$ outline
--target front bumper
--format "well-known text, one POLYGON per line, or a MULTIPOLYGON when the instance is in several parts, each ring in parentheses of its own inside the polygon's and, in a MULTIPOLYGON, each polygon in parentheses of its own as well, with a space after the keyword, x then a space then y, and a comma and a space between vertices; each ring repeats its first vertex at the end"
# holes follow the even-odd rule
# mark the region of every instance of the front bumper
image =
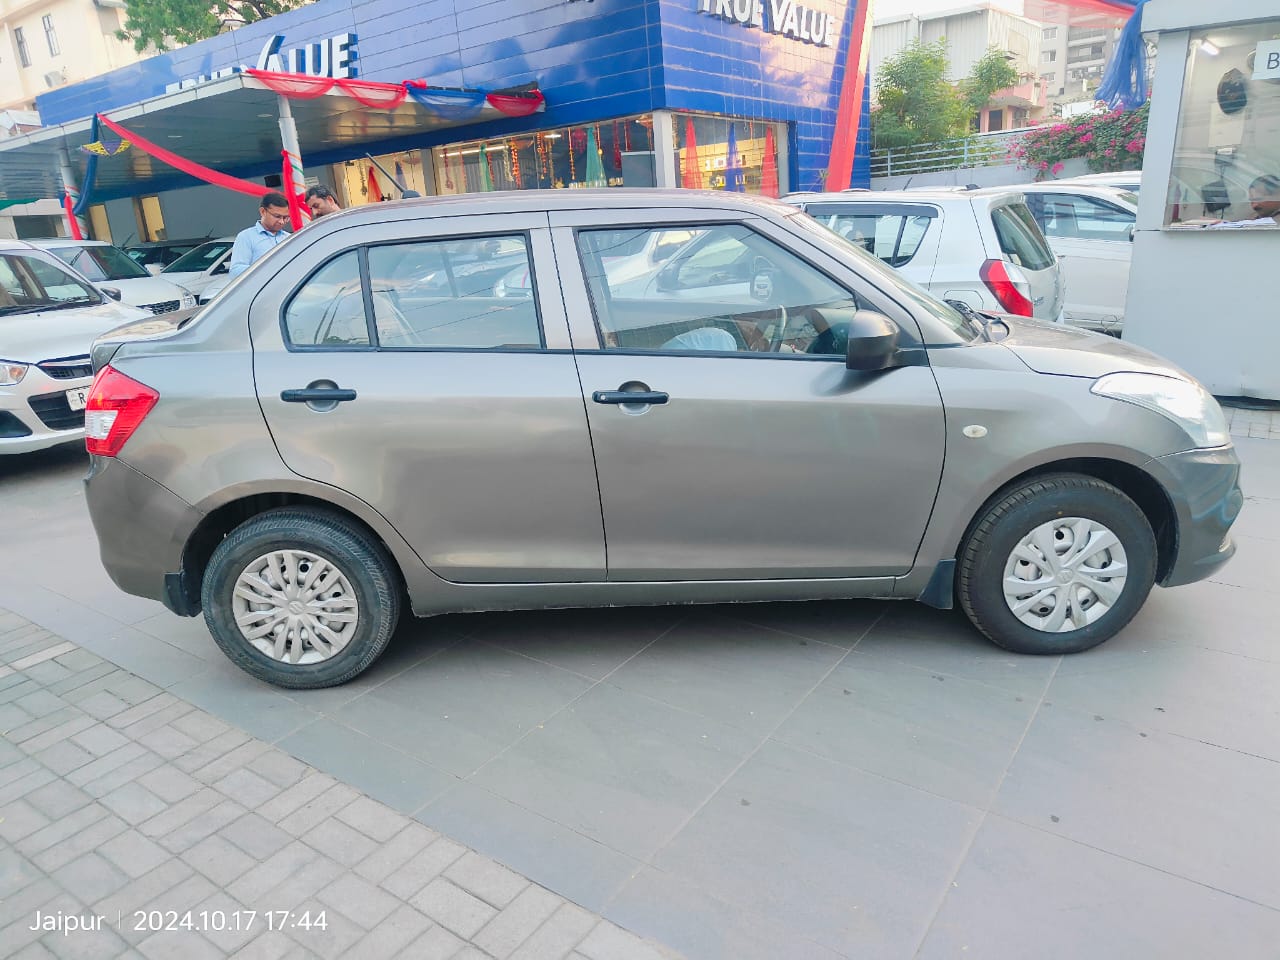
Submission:
POLYGON ((84 411, 72 409, 66 397, 67 391, 74 388, 86 388, 92 383, 92 378, 56 379, 49 377, 37 368, 32 368, 19 384, 0 388, 0 455, 32 452, 66 443, 84 441, 84 411))
POLYGON ((85 482, 86 501, 98 541, 102 563, 112 581, 125 592, 169 604, 170 596, 166 581, 167 574, 181 569, 186 536, 197 524, 201 515, 196 509, 158 483, 117 459, 93 456, 85 482))
POLYGON ((1229 530, 1242 509, 1244 498, 1239 484, 1240 462, 1233 445, 1187 451, 1158 458, 1147 464, 1146 468, 1161 484, 1169 497, 1177 517, 1176 556, 1159 584, 1166 587, 1186 584, 1207 578, 1223 566, 1235 553, 1236 547, 1229 530))

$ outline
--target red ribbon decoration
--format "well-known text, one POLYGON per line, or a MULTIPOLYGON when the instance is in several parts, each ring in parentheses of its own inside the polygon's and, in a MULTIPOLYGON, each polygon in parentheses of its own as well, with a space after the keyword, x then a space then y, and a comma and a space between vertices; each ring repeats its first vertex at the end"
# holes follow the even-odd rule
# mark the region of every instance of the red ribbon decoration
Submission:
POLYGON ((535 90, 523 95, 487 94, 486 101, 506 116, 517 117, 528 116, 544 108, 545 98, 541 91, 535 90))
POLYGON ((394 109, 402 104, 408 95, 405 83, 395 84, 344 78, 316 77, 304 74, 285 73, 251 68, 244 71, 246 75, 260 82, 269 89, 279 94, 298 99, 313 99, 325 95, 335 87, 365 106, 378 109, 394 109))
POLYGON ((70 194, 64 193, 63 205, 67 216, 70 234, 72 239, 79 241, 84 239, 77 220, 72 209, 74 205, 70 194))
POLYGON ((129 140, 135 147, 186 174, 217 186, 254 196, 260 197, 271 191, 267 187, 223 174, 173 153, 124 128, 104 115, 99 114, 97 119, 123 139, 129 140))

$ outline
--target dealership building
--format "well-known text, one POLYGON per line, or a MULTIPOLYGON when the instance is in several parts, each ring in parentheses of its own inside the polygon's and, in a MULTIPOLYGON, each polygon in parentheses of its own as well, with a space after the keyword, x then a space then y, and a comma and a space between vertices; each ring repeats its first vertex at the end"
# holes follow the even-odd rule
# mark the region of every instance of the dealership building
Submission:
POLYGON ((491 190, 627 186, 686 186, 773 194, 869 183, 868 89, 857 74, 867 15, 856 0, 430 0, 320 0, 307 6, 40 96, 35 103, 44 128, 0 144, 0 201, 59 197, 68 182, 82 194, 81 217, 91 235, 117 243, 233 233, 257 216, 254 198, 204 184, 199 166, 268 187, 280 183, 283 147, 300 157, 305 181, 331 186, 344 207, 395 199, 407 188, 429 196, 491 190))

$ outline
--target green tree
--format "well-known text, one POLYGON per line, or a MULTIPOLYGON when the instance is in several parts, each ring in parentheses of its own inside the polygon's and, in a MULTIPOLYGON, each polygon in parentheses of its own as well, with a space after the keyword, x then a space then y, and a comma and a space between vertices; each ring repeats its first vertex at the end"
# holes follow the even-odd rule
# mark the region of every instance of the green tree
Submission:
POLYGON ((872 115, 872 136, 874 149, 889 149, 942 140, 965 135, 968 128, 968 110, 955 89, 945 78, 949 68, 946 40, 942 39, 925 45, 917 41, 882 64, 876 83, 877 108, 872 115))
POLYGON ((962 81, 959 88, 972 116, 977 114, 990 100, 997 91, 1016 85, 1020 79, 1017 71, 1011 62, 1008 54, 995 48, 990 48, 984 56, 977 61, 969 77, 962 81))
POLYGON ((1016 70, 1003 52, 991 48, 975 65, 971 75, 957 84, 948 81, 949 62, 946 39, 924 44, 917 41, 883 63, 878 76, 876 87, 877 106, 871 119, 873 148, 890 149, 963 137, 970 133, 971 121, 997 91, 1016 84, 1019 78, 1016 70))
POLYGON ((226 25, 241 25, 258 21, 302 5, 308 0, 127 0, 126 9, 127 18, 123 29, 116 33, 120 40, 132 40, 136 50, 141 51, 149 46, 158 51, 212 37, 222 31, 226 25))

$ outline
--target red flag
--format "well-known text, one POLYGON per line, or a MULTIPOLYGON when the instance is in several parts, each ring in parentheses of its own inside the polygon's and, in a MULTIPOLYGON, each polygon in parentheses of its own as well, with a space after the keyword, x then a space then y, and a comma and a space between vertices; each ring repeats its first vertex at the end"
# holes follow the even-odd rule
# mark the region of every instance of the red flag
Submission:
POLYGON ((767 125, 765 131, 765 150, 762 163, 761 186, 761 193, 766 196, 777 198, 779 194, 778 172, 776 161, 776 149, 772 125, 767 125))
POLYGON ((380 202, 384 199, 377 180, 375 169, 371 166, 368 170, 368 194, 370 202, 380 202))
POLYGON ((682 179, 682 187, 690 189, 703 189, 703 183, 699 164, 694 126, 692 117, 688 117, 686 123, 684 161, 684 167, 682 179))

